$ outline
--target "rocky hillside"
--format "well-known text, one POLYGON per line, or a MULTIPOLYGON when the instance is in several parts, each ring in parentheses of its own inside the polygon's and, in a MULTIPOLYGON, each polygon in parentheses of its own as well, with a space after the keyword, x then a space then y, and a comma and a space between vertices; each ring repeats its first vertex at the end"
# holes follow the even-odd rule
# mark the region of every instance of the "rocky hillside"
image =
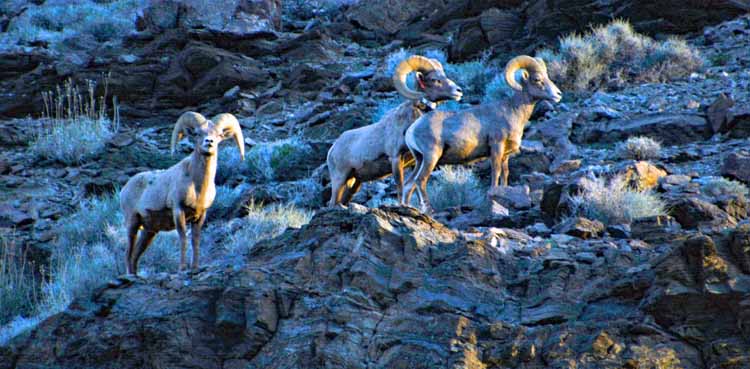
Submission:
POLYGON ((64 312, 45 321, 36 329, 0 351, 2 369, 54 366, 98 368, 178 367, 183 368, 618 368, 744 368, 750 363, 748 354, 750 274, 749 256, 750 228, 746 225, 718 235, 674 234, 665 226, 653 226, 647 231, 650 243, 632 240, 595 239, 587 240, 561 235, 547 239, 533 238, 517 230, 494 228, 464 232, 457 232, 413 210, 402 208, 320 211, 307 227, 256 245, 244 258, 247 265, 238 270, 223 265, 197 274, 190 281, 167 273, 147 280, 121 278, 101 287, 89 297, 77 300, 64 312))
POLYGON ((0 310, 0 369, 41 368, 604 368, 750 368, 750 151, 750 15, 747 1, 684 2, 608 1, 356 1, 232 0, 215 7, 198 0, 136 0, 64 2, 12 0, 0 6, 0 310), (330 190, 324 158, 333 140, 344 130, 369 124, 400 100, 390 81, 394 64, 413 52, 441 59, 448 73, 466 92, 462 104, 446 104, 440 109, 461 109, 507 95, 507 88, 496 76, 510 57, 522 53, 543 56, 566 97, 560 105, 539 104, 526 131, 520 155, 511 158, 511 187, 488 193, 489 165, 439 168, 428 188, 436 211, 428 216, 411 207, 394 207, 395 187, 390 179, 366 184, 348 209, 324 209, 330 190), (163 233, 147 253, 142 277, 123 277, 124 237, 115 191, 137 172, 168 167, 180 159, 167 153, 174 118, 186 110, 237 114, 246 137, 247 160, 239 162, 236 150, 222 145, 217 183, 219 193, 204 233, 203 268, 194 275, 177 274, 175 234, 163 233), (96 101, 71 117, 68 90, 96 101))

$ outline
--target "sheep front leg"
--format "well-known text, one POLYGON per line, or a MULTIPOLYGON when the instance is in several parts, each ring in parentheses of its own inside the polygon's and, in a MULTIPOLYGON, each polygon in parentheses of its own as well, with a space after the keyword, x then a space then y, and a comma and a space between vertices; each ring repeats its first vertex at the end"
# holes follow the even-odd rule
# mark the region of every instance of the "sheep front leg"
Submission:
POLYGON ((180 245, 180 264, 179 271, 184 271, 186 268, 186 263, 187 241, 186 233, 187 229, 185 213, 181 210, 175 210, 174 215, 174 221, 176 230, 178 233, 180 245))
POLYGON ((491 172, 491 182, 490 191, 494 190, 498 187, 498 183, 501 175, 503 171, 503 162, 504 144, 502 141, 497 143, 492 143, 490 148, 491 150, 490 156, 491 172))
POLYGON ((191 224, 192 250, 192 264, 191 266, 193 271, 197 271, 199 265, 200 247, 200 243, 201 231, 206 219, 206 213, 204 212, 198 219, 197 221, 191 224))

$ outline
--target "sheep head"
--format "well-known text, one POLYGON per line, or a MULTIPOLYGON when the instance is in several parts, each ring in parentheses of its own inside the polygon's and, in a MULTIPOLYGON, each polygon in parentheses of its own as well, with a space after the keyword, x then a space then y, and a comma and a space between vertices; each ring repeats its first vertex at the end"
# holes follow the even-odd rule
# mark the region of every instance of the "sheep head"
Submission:
POLYGON ((447 100, 454 100, 459 101, 463 95, 461 87, 447 77, 441 63, 437 60, 415 55, 399 63, 394 74, 393 79, 395 87, 399 93, 409 100, 417 100, 426 99, 433 102, 439 102, 447 100), (414 71, 419 91, 413 90, 407 86, 406 80, 409 73, 414 71))
POLYGON ((517 91, 524 91, 533 97, 544 100, 549 100, 557 103, 561 101, 562 97, 562 93, 556 85, 549 78, 547 71, 546 65, 541 58, 534 58, 525 55, 521 55, 514 58, 507 63, 505 70, 505 75, 506 83, 512 88, 517 91), (522 73, 521 83, 516 81, 515 74, 520 69, 522 73))
POLYGON ((218 151, 218 144, 222 141, 228 138, 233 137, 240 152, 241 159, 244 159, 244 139, 240 125, 237 119, 231 114, 224 113, 216 116, 211 120, 207 120, 203 115, 193 112, 186 112, 180 116, 172 132, 171 149, 171 153, 174 154, 177 143, 183 136, 190 136, 194 137, 195 150, 201 154, 207 156, 214 156, 218 151))

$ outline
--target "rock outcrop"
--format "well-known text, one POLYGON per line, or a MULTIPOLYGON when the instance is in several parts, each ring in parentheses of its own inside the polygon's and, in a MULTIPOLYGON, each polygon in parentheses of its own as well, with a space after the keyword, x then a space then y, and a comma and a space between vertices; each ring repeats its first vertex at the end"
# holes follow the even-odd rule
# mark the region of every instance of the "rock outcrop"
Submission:
POLYGON ((750 319, 750 254, 747 225, 717 236, 695 235, 635 250, 626 242, 558 237, 552 242, 515 236, 513 232, 458 233, 408 208, 385 208, 360 211, 322 210, 309 225, 255 245, 240 262, 212 266, 191 278, 162 275, 147 280, 119 279, 74 302, 67 310, 44 321, 39 327, 0 349, 0 369, 49 367, 106 368, 116 363, 119 368, 183 367, 188 368, 500 368, 513 367, 536 368, 744 368, 750 365, 750 345, 746 340, 750 319))

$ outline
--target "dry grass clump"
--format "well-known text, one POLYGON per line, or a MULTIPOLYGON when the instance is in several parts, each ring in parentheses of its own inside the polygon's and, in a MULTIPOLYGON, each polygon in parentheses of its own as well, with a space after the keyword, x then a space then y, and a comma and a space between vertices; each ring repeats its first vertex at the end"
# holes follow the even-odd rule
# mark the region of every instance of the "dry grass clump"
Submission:
POLYGON ((110 108, 107 104, 108 84, 108 76, 102 76, 104 83, 102 96, 96 97, 96 83, 91 80, 86 81, 85 90, 80 89, 71 79, 67 80, 63 86, 58 86, 55 90, 42 93, 44 108, 42 115, 44 126, 30 145, 30 150, 38 157, 59 161, 69 165, 78 164, 100 153, 119 128, 119 110, 116 97, 112 99, 112 116, 108 113, 110 108))
POLYGON ((261 240, 273 238, 279 235, 289 228, 299 228, 308 223, 312 219, 314 212, 296 206, 292 204, 274 204, 266 206, 252 202, 247 207, 247 216, 234 221, 238 223, 236 231, 232 232, 229 240, 224 246, 228 253, 232 255, 240 255, 261 240))
POLYGON ((701 190, 704 194, 717 197, 728 196, 734 196, 743 198, 747 198, 749 191, 747 186, 739 182, 721 177, 709 177, 701 181, 701 190))
POLYGON ((451 208, 463 206, 477 207, 481 204, 485 196, 485 194, 478 178, 472 170, 464 166, 447 166, 441 166, 440 170, 434 173, 432 178, 428 184, 428 193, 431 203, 435 210, 445 210, 451 208))
POLYGON ((596 27, 584 35, 572 34, 560 39, 557 50, 544 49, 536 54, 547 62, 550 76, 564 90, 572 90, 581 91, 600 88, 617 87, 627 82, 663 82, 686 77, 703 66, 703 59, 698 50, 688 45, 686 41, 673 37, 663 41, 657 41, 647 36, 635 32, 630 23, 624 20, 615 20, 608 24, 596 27))
POLYGON ((630 137, 624 142, 618 143, 615 148, 615 153, 617 157, 625 159, 646 160, 658 159, 661 154, 661 145, 659 142, 647 137, 638 136, 640 137, 630 137))
POLYGON ((22 249, 21 245, 17 244, 13 236, 0 236, 0 327, 19 316, 28 316, 34 312, 34 308, 39 299, 39 287, 32 275, 34 267, 27 254, 27 250, 22 249))
POLYGON ((656 193, 649 191, 640 191, 629 186, 626 177, 618 175, 608 181, 606 178, 594 176, 583 179, 580 183, 582 191, 571 199, 571 216, 580 216, 601 221, 606 224, 628 224, 637 218, 661 215, 666 215, 666 205, 656 193))
POLYGON ((249 150, 246 157, 251 174, 257 178, 267 181, 271 181, 276 180, 287 171, 293 168, 300 160, 311 152, 311 147, 300 139, 295 137, 278 141, 256 145, 249 150))

